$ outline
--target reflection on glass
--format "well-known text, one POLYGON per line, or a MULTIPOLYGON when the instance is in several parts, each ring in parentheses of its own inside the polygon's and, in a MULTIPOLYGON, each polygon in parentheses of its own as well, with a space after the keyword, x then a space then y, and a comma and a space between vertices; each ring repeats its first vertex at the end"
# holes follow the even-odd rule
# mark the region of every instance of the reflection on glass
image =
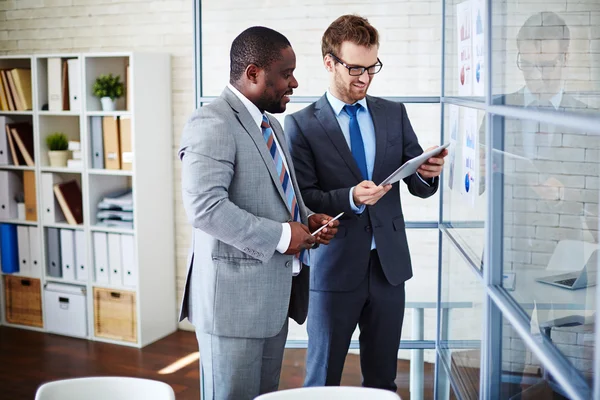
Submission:
MULTIPOLYGON (((482 305, 484 290, 481 280, 454 246, 450 239, 444 236, 443 242, 442 267, 442 280, 441 301, 442 309, 440 325, 441 329, 440 334, 441 345, 440 354, 449 368, 452 379, 456 384, 462 398, 478 398, 479 388, 480 354, 483 318, 482 305)), ((447 393, 447 389, 439 388, 441 393, 447 393)))
MULTIPOLYGON (((503 205, 504 254, 503 271, 507 279, 503 285, 529 316, 531 334, 549 336, 567 356, 594 352, 577 341, 578 334, 593 336, 595 330, 592 322, 596 309, 596 273, 599 262, 598 226, 600 147, 600 136, 558 126, 524 120, 505 119, 503 126, 505 147, 503 151, 493 149, 493 179, 502 180, 504 190, 503 205)), ((591 372, 591 361, 583 358, 573 364, 582 372, 591 372)))
MULTIPOLYGON (((506 319, 503 319, 502 332, 502 375, 501 398, 506 399, 567 399, 566 393, 541 363, 506 319)), ((573 370, 573 374, 582 373, 591 385, 592 379, 593 350, 591 346, 593 341, 593 334, 580 327, 554 327, 545 333, 579 371, 573 370)))
POLYGON ((443 181, 444 187, 443 205, 444 213, 443 219, 449 226, 449 230, 475 263, 480 266, 482 260, 485 238, 486 192, 479 189, 484 179, 484 171, 478 168, 480 155, 486 151, 479 145, 483 142, 485 135, 485 113, 481 111, 452 105, 445 105, 444 136, 444 143, 450 142, 449 154, 446 158, 443 181))
POLYGON ((594 67, 597 62, 596 58, 592 11, 597 10, 597 0, 578 1, 572 8, 568 4, 576 2, 567 1, 567 6, 560 10, 553 6, 551 11, 546 3, 531 4, 526 8, 519 6, 518 0, 509 0, 494 4, 493 17, 493 30, 498 33, 493 54, 493 65, 497 72, 493 75, 498 78, 493 85, 493 94, 500 95, 495 101, 503 104, 532 108, 565 111, 593 112, 599 108, 600 75, 594 67))

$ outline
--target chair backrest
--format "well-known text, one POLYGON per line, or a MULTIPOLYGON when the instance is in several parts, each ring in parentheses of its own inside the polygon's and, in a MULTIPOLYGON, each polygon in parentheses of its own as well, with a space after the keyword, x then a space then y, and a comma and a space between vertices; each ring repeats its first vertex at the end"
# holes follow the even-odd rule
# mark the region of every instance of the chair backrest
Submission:
POLYGON ((330 386, 328 387, 311 387, 292 389, 269 393, 256 397, 255 400, 304 400, 308 399, 315 400, 393 400, 400 400, 399 396, 391 391, 359 387, 344 387, 330 386))
POLYGON ((583 269, 593 252, 599 248, 600 244, 576 240, 561 240, 557 244, 546 268, 549 271, 578 271, 583 269))
POLYGON ((175 395, 173 389, 167 384, 163 382, 148 379, 121 377, 87 377, 85 378, 80 378, 61 380, 46 383, 39 387, 36 393, 35 400, 76 400, 80 399, 93 400, 175 400, 175 395))

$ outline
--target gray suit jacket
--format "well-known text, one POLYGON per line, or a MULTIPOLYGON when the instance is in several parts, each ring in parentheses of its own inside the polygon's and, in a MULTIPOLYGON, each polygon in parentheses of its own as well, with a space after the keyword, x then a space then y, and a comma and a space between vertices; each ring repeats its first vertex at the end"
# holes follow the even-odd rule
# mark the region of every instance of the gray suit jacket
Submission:
MULTIPOLYGON (((250 338, 263 338, 275 336, 281 329, 288 315, 300 323, 304 322, 308 305, 308 267, 292 280, 292 256, 279 253, 276 248, 282 232, 281 223, 291 221, 292 217, 284 200, 284 193, 271 156, 259 128, 244 105, 227 87, 219 98, 195 111, 184 128, 179 155, 182 162, 182 197, 185 210, 193 229, 192 245, 188 259, 188 270, 181 309, 180 320, 186 317, 202 332, 220 336, 250 338), (294 298, 289 302, 294 282, 294 298)), ((281 126, 273 116, 270 121, 288 163, 303 222, 306 223, 307 213, 297 185, 292 162, 281 126)))

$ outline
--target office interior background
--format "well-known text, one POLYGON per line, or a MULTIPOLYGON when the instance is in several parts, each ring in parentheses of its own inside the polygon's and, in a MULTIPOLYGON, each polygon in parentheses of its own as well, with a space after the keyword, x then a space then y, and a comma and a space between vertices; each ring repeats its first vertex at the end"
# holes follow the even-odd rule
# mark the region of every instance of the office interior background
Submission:
MULTIPOLYGON (((173 264, 161 266, 172 273, 176 282, 171 319, 174 325, 184 284, 191 228, 183 211, 180 193, 180 166, 176 154, 182 128, 193 109, 218 97, 228 80, 229 45, 235 36, 250 25, 265 25, 286 34, 296 53, 298 86, 286 113, 296 111, 322 96, 328 84, 320 52, 320 39, 326 27, 341 14, 357 13, 368 18, 381 34, 379 57, 385 66, 374 78, 369 94, 404 102, 422 147, 452 142, 439 193, 427 200, 414 198, 400 185, 414 274, 407 284, 407 306, 399 359, 411 359, 411 399, 423 397, 423 362, 435 363, 435 398, 547 398, 548 393, 574 399, 600 398, 600 355, 596 350, 596 286, 573 290, 540 283, 537 278, 586 269, 588 284, 596 281, 600 179, 600 3, 596 0, 442 0, 304 1, 78 0, 0 0, 0 52, 1 56, 149 52, 168 53, 172 67, 146 84, 161 87, 160 81, 168 81, 171 125, 160 134, 169 136, 170 147, 158 149, 170 158, 174 237, 173 264), (535 104, 536 93, 523 93, 527 82, 531 92, 552 95, 549 105, 535 104), (525 38, 517 44, 520 30, 525 38)), ((306 347, 307 338, 305 326, 291 326, 287 347, 306 347)), ((144 132, 135 131, 136 141, 144 141, 144 132)), ((184 321, 179 328, 193 329, 184 321)))

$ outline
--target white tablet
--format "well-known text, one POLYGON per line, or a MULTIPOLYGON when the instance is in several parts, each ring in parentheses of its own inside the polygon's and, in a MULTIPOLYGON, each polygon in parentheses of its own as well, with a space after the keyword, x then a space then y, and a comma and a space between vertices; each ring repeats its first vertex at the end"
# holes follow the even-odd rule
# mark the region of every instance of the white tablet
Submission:
POLYGON ((424 153, 406 162, 383 181, 380 186, 388 184, 392 184, 401 180, 415 173, 421 165, 425 163, 429 158, 436 156, 439 154, 451 144, 447 143, 434 149, 424 153))

